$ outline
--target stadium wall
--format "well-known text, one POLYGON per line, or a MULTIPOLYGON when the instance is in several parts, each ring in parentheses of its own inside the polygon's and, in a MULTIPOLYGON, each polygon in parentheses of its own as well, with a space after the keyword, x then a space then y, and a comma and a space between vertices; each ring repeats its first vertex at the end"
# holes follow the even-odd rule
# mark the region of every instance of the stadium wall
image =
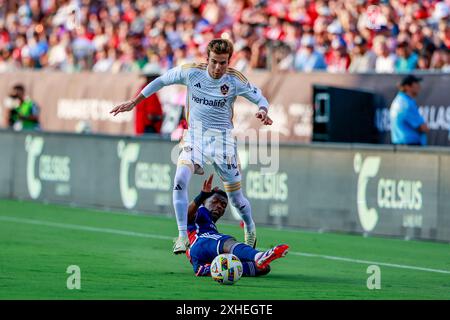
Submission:
MULTIPOLYGON (((42 127, 45 131, 74 132, 87 125, 93 133, 125 135, 134 133, 133 113, 126 113, 113 117, 109 112, 112 106, 137 94, 140 87, 144 84, 143 79, 134 74, 115 74, 87 73, 68 74, 55 72, 36 72, 25 71, 0 74, 0 86, 5 89, 18 82, 25 84, 28 93, 41 107, 41 117, 42 127)), ((313 84, 367 90, 376 94, 377 98, 375 103, 376 113, 374 121, 383 142, 389 143, 390 126, 388 109, 397 91, 396 84, 404 75, 392 74, 358 74, 306 73, 253 71, 247 74, 250 81, 261 88, 271 103, 270 115, 275 122, 270 130, 279 132, 280 140, 284 142, 308 142, 312 140, 313 123, 312 119, 313 111, 313 84)), ((424 78, 421 93, 417 99, 421 111, 430 127, 431 131, 428 135, 430 145, 450 145, 450 104, 448 92, 450 85, 450 74, 428 72, 418 74, 424 78)), ((181 86, 164 87, 158 94, 168 120, 163 128, 168 134, 176 127, 180 113, 185 101, 185 88, 181 86)), ((257 108, 242 97, 236 101, 234 112, 234 120, 237 136, 243 138, 249 128, 259 129, 261 123, 253 116, 257 108)), ((0 105, 3 104, 8 91, 4 90, 0 92, 0 105)), ((4 118, 0 114, 0 126, 5 127, 4 118)), ((0 113, 5 111, 5 106, 0 106, 0 113)))
MULTIPOLYGON (((310 145, 280 145, 278 163, 275 148, 268 153, 255 145, 239 145, 239 152, 244 190, 251 202, 256 223, 285 227, 297 227, 322 231, 330 231, 444 241, 450 242, 450 151, 444 148, 397 148, 385 146, 318 143, 310 145), (270 167, 276 172, 261 174, 270 167)), ((158 139, 86 135, 0 131, 0 198, 21 199, 99 208, 109 210, 124 210, 146 214, 166 214, 173 217, 172 202, 172 181, 176 166, 170 159, 176 159, 179 151, 176 143, 158 139)), ((200 190, 202 181, 207 176, 194 176, 190 190, 191 199, 200 190)), ((238 214, 229 207, 225 219, 238 221, 238 214)), ((220 184, 216 176, 215 183, 220 184)), ((209 167, 206 174, 211 172, 209 167)))

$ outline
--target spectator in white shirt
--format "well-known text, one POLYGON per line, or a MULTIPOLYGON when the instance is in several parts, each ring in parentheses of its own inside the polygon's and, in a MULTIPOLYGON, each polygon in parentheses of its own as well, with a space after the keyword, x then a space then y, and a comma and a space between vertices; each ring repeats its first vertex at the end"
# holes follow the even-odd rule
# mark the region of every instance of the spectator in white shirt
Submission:
POLYGON ((104 51, 106 50, 102 50, 97 52, 96 57, 96 62, 93 66, 93 71, 96 72, 109 72, 111 69, 112 65, 114 61, 111 58, 107 56, 107 52, 104 51))
POLYGON ((349 72, 361 73, 373 71, 375 70, 376 55, 372 51, 368 49, 366 40, 362 36, 357 36, 354 41, 353 54, 351 58, 351 63, 349 67, 349 72))
POLYGON ((374 51, 376 55, 376 62, 375 71, 378 73, 393 73, 395 68, 395 61, 396 57, 395 54, 390 53, 386 43, 384 40, 374 41, 374 51))

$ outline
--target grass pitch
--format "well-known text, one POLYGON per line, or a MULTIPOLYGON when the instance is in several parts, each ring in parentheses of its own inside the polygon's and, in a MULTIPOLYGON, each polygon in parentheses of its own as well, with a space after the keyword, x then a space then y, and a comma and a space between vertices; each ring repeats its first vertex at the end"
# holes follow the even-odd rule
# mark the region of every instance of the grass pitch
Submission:
MULTIPOLYGON (((54 205, 6 200, 0 200, 0 299, 240 299, 450 299, 450 244, 354 236, 338 234, 325 234, 258 227, 258 245, 261 250, 280 243, 290 244, 290 252, 286 257, 272 263, 272 272, 267 276, 256 278, 243 278, 233 286, 221 286, 209 277, 198 278, 194 276, 192 268, 185 256, 173 256, 171 238, 177 235, 175 219, 167 217, 104 212, 54 205), (368 265, 378 263, 381 271, 381 290, 371 290, 367 289, 368 265), (69 290, 66 286, 67 278, 71 275, 65 272, 70 265, 78 265, 81 271, 81 290, 69 290)), ((221 232, 233 235, 242 240, 244 232, 237 225, 219 222, 218 227, 221 232)))

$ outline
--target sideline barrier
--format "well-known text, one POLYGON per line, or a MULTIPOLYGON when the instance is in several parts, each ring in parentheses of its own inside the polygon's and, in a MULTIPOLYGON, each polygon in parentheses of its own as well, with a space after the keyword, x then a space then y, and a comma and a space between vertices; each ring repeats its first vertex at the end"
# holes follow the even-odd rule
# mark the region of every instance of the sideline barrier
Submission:
MULTIPOLYGON (((450 242, 450 151, 444 148, 395 148, 391 146, 383 146, 320 143, 309 145, 281 145, 279 151, 279 170, 272 174, 261 174, 261 164, 251 163, 257 149, 244 145, 239 146, 244 191, 251 203, 255 222, 283 227, 299 227, 308 229, 401 237, 413 239, 426 239, 450 242)), ((170 161, 172 152, 176 157, 178 149, 177 144, 169 141, 146 138, 114 137, 110 136, 0 131, 0 198, 7 198, 32 200, 108 209, 173 215, 172 202, 172 183, 176 166, 170 161)), ((203 181, 211 171, 208 167, 205 176, 193 176, 190 187, 190 198, 194 197, 200 189, 203 181)), ((238 220, 238 214, 230 208, 223 219, 238 220)), ((221 185, 216 175, 215 185, 221 185)), ((263 162, 269 166, 276 163, 263 162)))
MULTIPOLYGON (((134 113, 128 112, 114 117, 108 113, 114 105, 136 95, 143 82, 137 74, 112 74, 86 73, 69 74, 48 71, 42 72, 21 71, 12 73, 0 73, 0 86, 6 90, 0 91, 0 113, 5 112, 4 101, 10 87, 19 81, 27 87, 27 92, 41 107, 41 117, 42 127, 45 131, 66 132, 75 132, 78 127, 89 125, 94 133, 122 135, 131 135, 134 131, 134 113)), ((313 113, 312 101, 314 84, 367 90, 376 94, 377 98, 375 104, 376 112, 374 121, 379 132, 381 141, 389 143, 389 107, 397 92, 396 83, 405 75, 389 74, 338 74, 318 72, 309 73, 253 71, 246 74, 250 82, 261 88, 271 104, 270 116, 275 123, 266 130, 278 132, 281 142, 308 142, 312 140, 313 123, 312 119, 313 113)), ((417 74, 423 78, 421 94, 416 98, 421 110, 431 130, 427 138, 430 145, 450 145, 450 103, 448 91, 450 87, 450 73, 439 73, 428 72, 417 74)), ((158 94, 164 109, 168 121, 167 132, 171 132, 177 122, 181 108, 185 103, 185 87, 175 85, 163 88, 158 94)), ((238 137, 244 138, 249 128, 257 130, 261 128, 260 121, 254 117, 257 107, 241 97, 236 100, 233 119, 238 137)), ((4 117, 0 114, 0 127, 5 127, 4 117)))

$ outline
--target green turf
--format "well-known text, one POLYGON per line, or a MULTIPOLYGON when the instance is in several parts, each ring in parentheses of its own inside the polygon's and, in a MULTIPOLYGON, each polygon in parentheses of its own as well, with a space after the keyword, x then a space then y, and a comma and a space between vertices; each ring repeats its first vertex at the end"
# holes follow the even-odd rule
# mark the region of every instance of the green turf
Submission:
MULTIPOLYGON (((381 266, 381 290, 369 290, 366 285, 368 265, 358 263, 295 255, 301 252, 444 270, 450 271, 450 245, 448 244, 355 236, 338 234, 325 234, 258 227, 259 248, 267 248, 278 243, 290 244, 290 252, 287 257, 273 262, 271 274, 258 278, 243 278, 233 286, 223 286, 216 283, 209 277, 196 278, 185 256, 174 256, 171 251, 172 244, 170 240, 101 232, 109 229, 169 237, 177 235, 175 219, 159 216, 149 216, 107 212, 28 202, 0 200, 0 299, 450 299, 450 274, 437 273, 381 266), (67 275, 66 270, 69 265, 78 265, 81 269, 81 290, 67 290, 66 285, 67 275), (25 221, 61 224, 94 227, 92 231, 67 229, 60 225, 53 226, 25 223, 25 221), (20 221, 6 221, 3 217, 13 217, 20 221)), ((233 224, 219 223, 219 228, 222 232, 234 235, 240 240, 243 236, 242 229, 233 224)))

